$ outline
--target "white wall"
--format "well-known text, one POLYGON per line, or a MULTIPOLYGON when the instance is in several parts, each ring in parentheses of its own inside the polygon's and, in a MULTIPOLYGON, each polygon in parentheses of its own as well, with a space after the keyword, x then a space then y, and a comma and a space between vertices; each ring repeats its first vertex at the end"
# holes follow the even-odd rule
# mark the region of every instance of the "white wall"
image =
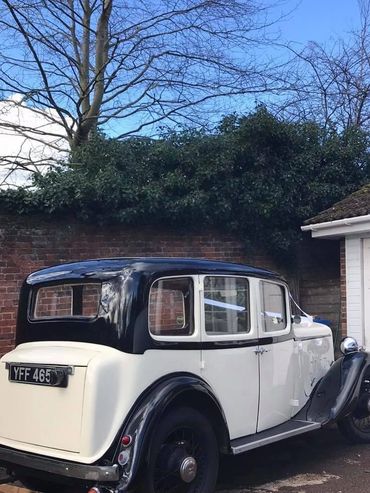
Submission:
POLYGON ((363 270, 363 298, 364 320, 365 346, 370 349, 370 238, 363 239, 363 257, 364 261, 363 270))

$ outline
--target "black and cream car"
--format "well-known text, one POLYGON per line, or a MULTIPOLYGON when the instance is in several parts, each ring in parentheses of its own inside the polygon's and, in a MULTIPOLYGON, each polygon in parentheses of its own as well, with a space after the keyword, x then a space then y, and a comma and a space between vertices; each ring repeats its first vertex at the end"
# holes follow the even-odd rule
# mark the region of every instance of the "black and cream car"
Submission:
POLYGON ((307 319, 292 318, 289 291, 285 282, 272 272, 237 264, 189 259, 133 258, 92 260, 62 265, 41 270, 28 276, 21 290, 15 349, 0 359, 0 467, 5 468, 9 477, 39 491, 65 490, 158 493, 212 493, 215 488, 220 454, 237 454, 336 422, 350 439, 369 442, 370 372, 368 353, 357 349, 355 341, 348 339, 343 342, 344 356, 335 362, 330 328, 307 319))

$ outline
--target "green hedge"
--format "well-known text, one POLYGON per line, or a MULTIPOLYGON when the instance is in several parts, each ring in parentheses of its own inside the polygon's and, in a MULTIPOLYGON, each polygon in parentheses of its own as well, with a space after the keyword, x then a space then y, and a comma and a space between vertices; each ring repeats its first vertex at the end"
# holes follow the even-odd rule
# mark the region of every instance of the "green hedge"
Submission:
POLYGON ((313 123, 292 123, 278 120, 263 108, 258 108, 254 113, 243 117, 229 116, 223 120, 217 132, 211 133, 191 131, 168 135, 159 139, 135 138, 120 142, 99 136, 72 156, 69 162, 45 175, 35 175, 35 190, 3 190, 0 194, 1 210, 23 214, 41 213, 57 216, 71 213, 82 220, 97 223, 117 222, 128 225, 162 225, 173 228, 198 229, 213 227, 237 233, 242 239, 255 245, 261 243, 276 255, 290 256, 301 237, 300 227, 305 220, 336 202, 369 180, 368 136, 356 128, 344 132, 324 129, 313 123))

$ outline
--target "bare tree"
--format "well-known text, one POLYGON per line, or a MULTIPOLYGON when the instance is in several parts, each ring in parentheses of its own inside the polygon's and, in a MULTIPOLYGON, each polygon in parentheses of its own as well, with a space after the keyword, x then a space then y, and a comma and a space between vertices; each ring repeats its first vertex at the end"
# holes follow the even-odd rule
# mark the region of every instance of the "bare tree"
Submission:
POLYGON ((22 96, 8 100, 9 104, 26 106, 52 125, 53 132, 45 125, 35 128, 22 122, 10 123, 0 117, 0 130, 10 126, 16 131, 36 139, 48 136, 50 144, 58 146, 61 139, 66 139, 70 148, 74 149, 88 140, 98 126, 114 128, 118 138, 136 134, 151 129, 160 122, 197 121, 195 108, 208 103, 216 98, 244 94, 258 94, 280 88, 282 83, 277 70, 262 56, 257 56, 256 48, 267 42, 266 33, 269 24, 266 7, 252 0, 0 0, 0 90, 5 100, 15 93, 22 96))
POLYGON ((298 51, 291 44, 290 49, 295 57, 291 67, 295 64, 297 76, 290 95, 279 108, 281 112, 295 119, 312 119, 320 122, 327 126, 334 125, 343 129, 353 126, 369 129, 370 125, 370 0, 359 0, 360 20, 359 28, 351 31, 345 39, 335 39, 327 47, 311 41, 302 51, 298 51))

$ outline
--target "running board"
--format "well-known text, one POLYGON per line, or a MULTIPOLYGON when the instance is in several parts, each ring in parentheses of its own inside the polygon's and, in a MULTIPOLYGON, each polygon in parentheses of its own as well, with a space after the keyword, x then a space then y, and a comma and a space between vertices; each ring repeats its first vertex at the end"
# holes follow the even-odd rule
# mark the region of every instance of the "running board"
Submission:
POLYGON ((267 430, 255 434, 240 438, 231 441, 231 450, 233 455, 238 454, 291 437, 321 428, 321 423, 305 421, 298 420, 291 420, 282 424, 267 430))

